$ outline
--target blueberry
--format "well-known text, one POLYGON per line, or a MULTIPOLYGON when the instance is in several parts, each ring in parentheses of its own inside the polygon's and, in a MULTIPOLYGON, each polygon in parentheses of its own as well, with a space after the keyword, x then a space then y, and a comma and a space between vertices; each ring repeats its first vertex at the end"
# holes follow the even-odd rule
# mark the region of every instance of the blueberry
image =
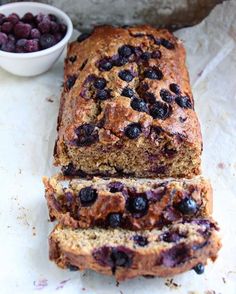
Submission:
POLYGON ((4 33, 0 32, 0 48, 1 46, 1 45, 6 44, 8 39, 7 35, 4 33))
POLYGON ((128 204, 128 205, 127 209, 132 213, 143 213, 147 211, 148 209, 148 201, 145 197, 141 196, 136 196, 138 197, 133 197, 129 199, 128 204))
POLYGON ((74 75, 70 76, 68 76, 67 79, 65 86, 67 90, 70 90, 73 86, 74 85, 76 80, 76 76, 74 75))
POLYGON ((42 36, 41 34, 40 41, 40 47, 41 45, 42 49, 46 49, 52 47, 54 44, 55 46, 56 41, 54 36, 50 34, 43 34, 42 36))
POLYGON ((131 102, 131 106, 134 110, 142 112, 146 112, 147 110, 147 106, 144 100, 136 98, 133 98, 131 102))
POLYGON ((107 58, 103 59, 99 61, 99 65, 98 66, 101 71, 107 71, 111 70, 112 66, 113 66, 111 60, 107 58))
POLYGON ((1 46, 1 50, 3 51, 10 52, 15 52, 15 42, 11 40, 9 40, 1 46))
POLYGON ((34 15, 31 13, 29 12, 25 14, 24 15, 21 20, 26 23, 33 23, 34 21, 34 15))
POLYGON ((81 33, 77 39, 77 42, 81 43, 82 42, 88 38, 90 37, 91 33, 82 33, 82 35, 81 33))
POLYGON ((160 235, 160 240, 161 240, 168 243, 175 243, 179 241, 183 236, 181 236, 178 232, 174 232, 168 231, 160 235))
POLYGON ((63 35, 62 34, 58 32, 59 33, 55 33, 54 35, 55 41, 57 43, 63 39, 63 35))
POLYGON ((161 57, 161 52, 158 50, 154 51, 151 53, 151 58, 156 59, 162 58, 161 57))
POLYGON ((96 89, 100 89, 101 90, 105 88, 106 86, 106 80, 103 78, 96 78, 94 82, 94 86, 96 89))
POLYGON ((170 103, 172 102, 174 98, 171 93, 167 90, 165 89, 161 89, 160 94, 161 97, 163 101, 168 102, 166 103, 170 103))
POLYGON ((192 109, 193 107, 192 103, 189 97, 187 96, 178 96, 175 98, 175 102, 182 108, 186 108, 187 110, 187 108, 192 109))
POLYGON ((54 22, 58 22, 58 20, 56 16, 57 15, 52 14, 48 14, 49 19, 54 22))
POLYGON ((114 267, 118 266, 123 267, 129 267, 131 263, 131 261, 128 255, 124 252, 118 249, 114 248, 113 247, 111 255, 111 259, 113 262, 114 267))
POLYGON ((120 56, 128 58, 126 57, 128 57, 132 55, 133 53, 133 48, 131 46, 127 45, 124 45, 118 49, 118 52, 120 56))
POLYGON ((37 14, 39 15, 36 15, 34 19, 36 23, 40 23, 45 17, 45 15, 41 13, 37 14))
POLYGON ((110 90, 108 89, 104 89, 102 90, 98 90, 98 93, 97 91, 96 98, 99 100, 103 100, 101 101, 109 99, 111 97, 110 92, 110 90))
POLYGON ((33 28, 30 33, 30 37, 33 39, 40 39, 41 34, 39 30, 37 28, 33 28))
POLYGON ((169 85, 169 89, 174 93, 178 95, 182 93, 181 92, 179 85, 175 84, 177 83, 172 83, 169 85))
POLYGON ((126 87, 122 90, 121 95, 123 96, 131 98, 134 94, 134 92, 131 88, 127 87, 126 87))
POLYGON ((25 52, 25 48, 24 48, 27 41, 27 39, 19 39, 18 41, 17 39, 16 46, 16 52, 19 53, 23 53, 25 52))
POLYGON ((148 61, 151 57, 151 53, 149 52, 145 52, 141 54, 140 58, 146 61, 148 61))
POLYGON ((186 197, 178 203, 177 202, 176 209, 179 211, 183 214, 186 215, 192 215, 196 213, 198 209, 197 203, 192 198, 186 197))
POLYGON ((11 22, 14 26, 18 21, 19 23, 20 18, 19 17, 16 13, 11 13, 7 18, 8 21, 11 22))
POLYGON ((75 55, 71 56, 67 59, 72 63, 73 63, 77 60, 77 56, 75 55))
POLYGON ((6 33, 6 34, 10 33, 10 32, 13 28, 14 24, 8 21, 9 22, 4 22, 1 27, 1 32, 6 33))
POLYGON ((200 263, 196 265, 193 269, 198 275, 203 274, 204 273, 204 269, 205 269, 203 264, 200 263))
POLYGON ((59 29, 63 36, 65 35, 67 31, 67 27, 64 23, 60 23, 59 25, 59 29))
POLYGON ((0 25, 6 20, 6 16, 4 14, 0 13, 0 25))
POLYGON ((50 24, 50 31, 53 35, 54 34, 58 32, 59 32, 60 29, 59 24, 55 23, 57 22, 51 21, 50 24))
POLYGON ((75 132, 78 138, 75 143, 79 147, 89 146, 97 141, 99 137, 94 125, 90 124, 87 123, 82 125, 77 128, 76 128, 75 132))
POLYGON ((121 214, 117 213, 111 213, 108 217, 108 223, 110 227, 115 228, 120 226, 122 217, 121 214))
POLYGON ((130 82, 132 81, 134 77, 130 70, 124 70, 120 71, 118 75, 120 79, 124 80, 122 81, 130 82))
POLYGON ((161 119, 163 120, 170 116, 171 112, 170 109, 166 103, 163 103, 159 101, 157 101, 151 106, 150 111, 150 115, 155 119, 161 119))
POLYGON ((122 191, 124 187, 123 183, 115 181, 116 182, 112 182, 108 184, 109 191, 112 193, 120 192, 122 191))
POLYGON ((133 238, 133 239, 136 245, 137 244, 139 246, 143 247, 147 245, 148 244, 148 240, 147 237, 140 235, 135 235, 133 238))
POLYGON ((142 97, 146 102, 152 104, 156 102, 156 98, 154 94, 150 92, 147 92, 143 94, 142 97))
POLYGON ((173 43, 166 39, 162 38, 160 40, 161 45, 168 49, 174 49, 175 47, 173 43))
POLYGON ((30 34, 32 28, 30 24, 25 24, 20 22, 18 23, 14 26, 14 33, 17 38, 28 38, 30 34))
POLYGON ((79 196, 80 201, 82 205, 89 205, 93 204, 96 200, 97 198, 97 194, 96 190, 91 187, 86 187, 81 189, 78 196, 79 196))
POLYGON ((119 57, 113 60, 113 65, 116 66, 120 67, 121 66, 126 65, 124 64, 128 63, 128 59, 124 57, 120 56, 119 57))
POLYGON ((128 138, 133 139, 138 138, 142 131, 141 130, 141 125, 138 123, 132 123, 128 125, 125 129, 125 134, 128 138))
POLYGON ((29 52, 34 52, 39 51, 39 40, 37 39, 33 39, 31 40, 27 40, 24 46, 25 51, 31 53, 29 52))
POLYGON ((153 68, 155 67, 147 69, 144 72, 144 76, 145 78, 161 80, 163 77, 163 75, 161 71, 157 68, 153 68))
POLYGON ((46 34, 50 32, 51 25, 51 21, 48 18, 44 17, 42 21, 38 24, 38 28, 39 30, 42 34, 46 34))

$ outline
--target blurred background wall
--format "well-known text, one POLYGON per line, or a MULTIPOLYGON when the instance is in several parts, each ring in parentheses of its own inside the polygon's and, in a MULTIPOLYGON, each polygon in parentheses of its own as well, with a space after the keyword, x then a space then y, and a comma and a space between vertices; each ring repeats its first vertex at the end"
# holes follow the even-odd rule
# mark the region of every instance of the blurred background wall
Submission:
MULTIPOLYGON (((115 25, 147 23, 160 27, 165 27, 174 29, 195 24, 199 22, 208 15, 212 8, 219 3, 223 2, 223 0, 39 0, 36 2, 42 2, 50 4, 62 9, 69 14, 76 28, 80 30, 88 30, 95 25, 102 24, 113 24, 115 25)), ((10 2, 18 2, 14 1, 0 0, 0 4, 4 4, 10 2)))

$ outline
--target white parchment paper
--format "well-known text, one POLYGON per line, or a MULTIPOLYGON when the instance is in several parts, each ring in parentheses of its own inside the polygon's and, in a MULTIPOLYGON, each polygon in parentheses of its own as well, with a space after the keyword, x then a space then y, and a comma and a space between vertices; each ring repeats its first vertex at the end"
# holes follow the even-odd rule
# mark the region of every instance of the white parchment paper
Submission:
POLYGON ((1 184, 0 213, 0 293, 32 293, 40 291, 42 293, 118 293, 122 294, 141 293, 198 293, 211 294, 215 293, 236 294, 236 128, 236 1, 227 1, 214 9, 207 19, 197 26, 180 30, 175 34, 183 40, 187 50, 187 59, 197 112, 201 123, 204 141, 203 174, 211 179, 214 190, 214 216, 220 222, 223 247, 215 264, 209 264, 204 275, 198 276, 192 271, 170 279, 151 279, 139 278, 116 285, 113 278, 99 275, 90 271, 82 273, 61 270, 48 260, 47 236, 52 227, 48 220, 48 216, 41 179, 42 175, 51 175, 56 171, 52 166, 52 157, 59 100, 63 71, 63 56, 52 70, 43 75, 33 78, 19 78, 0 70, 0 180, 1 184))

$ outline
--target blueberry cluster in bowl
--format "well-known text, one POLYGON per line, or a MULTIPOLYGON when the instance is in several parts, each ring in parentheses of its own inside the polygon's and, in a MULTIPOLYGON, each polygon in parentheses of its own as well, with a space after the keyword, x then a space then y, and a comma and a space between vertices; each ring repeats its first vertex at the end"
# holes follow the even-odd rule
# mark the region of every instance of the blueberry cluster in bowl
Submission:
POLYGON ((8 52, 17 53, 28 53, 35 52, 49 48, 53 46, 63 39, 67 31, 67 27, 64 23, 60 22, 58 18, 53 14, 44 14, 40 13, 34 16, 30 11, 22 17, 15 13, 11 13, 11 14, 7 16, 0 13, 0 50, 8 52))

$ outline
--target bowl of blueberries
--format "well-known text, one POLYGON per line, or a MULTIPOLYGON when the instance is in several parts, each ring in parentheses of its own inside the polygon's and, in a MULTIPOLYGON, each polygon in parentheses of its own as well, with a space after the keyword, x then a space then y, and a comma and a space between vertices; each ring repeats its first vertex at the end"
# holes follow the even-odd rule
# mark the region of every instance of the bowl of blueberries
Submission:
POLYGON ((28 77, 38 75, 49 70, 58 59, 66 46, 73 32, 73 26, 69 17, 62 11, 52 6, 40 3, 32 2, 18 2, 0 6, 0 66, 7 71, 15 75, 28 77))

